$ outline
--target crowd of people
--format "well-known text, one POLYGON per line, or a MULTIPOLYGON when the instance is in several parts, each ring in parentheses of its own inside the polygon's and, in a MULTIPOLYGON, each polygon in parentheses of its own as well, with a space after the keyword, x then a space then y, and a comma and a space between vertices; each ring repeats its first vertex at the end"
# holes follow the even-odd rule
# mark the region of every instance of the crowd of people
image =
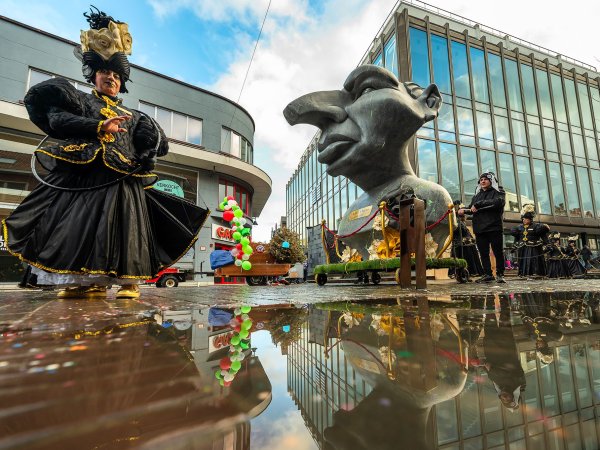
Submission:
POLYGON ((505 201, 505 193, 494 172, 485 172, 480 175, 477 188, 469 206, 460 205, 457 209, 459 220, 453 241, 452 255, 467 260, 469 275, 481 277, 475 281, 479 283, 504 282, 504 269, 517 269, 520 278, 583 278, 588 270, 594 267, 593 254, 587 245, 580 250, 577 246, 579 235, 568 236, 566 248, 562 245, 560 232, 551 232, 548 225, 534 221, 536 215, 535 206, 531 204, 524 205, 521 214, 521 224, 510 230, 515 239, 512 249, 516 256, 516 260, 507 259, 504 254, 503 235, 503 216, 505 201), (496 277, 493 276, 490 255, 490 247, 496 259, 496 277), (466 215, 472 215, 473 237, 466 225, 466 215))

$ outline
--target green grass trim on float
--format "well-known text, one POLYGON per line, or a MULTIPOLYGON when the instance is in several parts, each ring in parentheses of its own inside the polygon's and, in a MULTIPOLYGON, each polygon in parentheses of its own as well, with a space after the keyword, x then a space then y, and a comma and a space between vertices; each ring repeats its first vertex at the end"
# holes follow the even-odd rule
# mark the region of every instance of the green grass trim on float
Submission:
MULTIPOLYGON (((356 262, 317 265, 314 270, 314 274, 347 273, 359 271, 367 271, 371 270, 380 271, 390 271, 400 268, 400 258, 391 258, 387 259, 380 259, 356 262)), ((463 259, 445 258, 426 258, 426 269, 457 268, 467 268, 467 262, 463 259)), ((411 258, 411 266, 415 267, 415 259, 411 258)))

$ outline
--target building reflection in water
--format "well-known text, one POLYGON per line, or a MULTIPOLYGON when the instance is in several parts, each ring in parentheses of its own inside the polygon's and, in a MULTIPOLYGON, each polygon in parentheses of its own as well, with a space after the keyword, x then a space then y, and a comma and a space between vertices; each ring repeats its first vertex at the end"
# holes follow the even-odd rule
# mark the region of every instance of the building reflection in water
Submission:
POLYGON ((336 304, 320 305, 310 310, 308 322, 299 340, 288 346, 288 388, 316 442, 324 449, 395 449, 399 448, 488 449, 599 449, 600 373, 600 331, 597 294, 561 293, 528 294, 502 296, 456 297, 429 302, 419 298, 416 304, 378 305, 336 304))

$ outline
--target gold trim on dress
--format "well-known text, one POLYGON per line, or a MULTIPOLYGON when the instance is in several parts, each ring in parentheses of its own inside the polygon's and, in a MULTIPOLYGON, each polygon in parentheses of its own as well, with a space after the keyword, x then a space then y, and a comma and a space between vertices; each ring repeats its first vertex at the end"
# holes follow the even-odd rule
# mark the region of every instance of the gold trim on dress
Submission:
POLYGON ((94 153, 94 155, 89 160, 79 161, 74 160, 70 159, 57 155, 55 155, 45 150, 37 148, 34 152, 38 152, 44 154, 53 158, 65 161, 70 163, 77 164, 88 164, 94 161, 94 160, 98 154, 98 153, 102 148, 103 147, 98 147, 94 153))
POLYGON ((65 146, 59 146, 66 152, 70 152, 82 150, 87 146, 90 145, 87 143, 84 143, 80 144, 72 144, 65 146))

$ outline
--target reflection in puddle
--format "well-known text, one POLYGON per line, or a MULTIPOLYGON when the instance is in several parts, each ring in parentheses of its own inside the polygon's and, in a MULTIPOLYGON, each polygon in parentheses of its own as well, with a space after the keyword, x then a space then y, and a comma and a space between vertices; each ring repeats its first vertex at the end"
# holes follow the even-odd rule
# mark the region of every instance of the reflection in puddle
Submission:
POLYGON ((417 297, 370 303, 324 303, 305 308, 287 304, 239 309, 205 308, 175 311, 139 311, 133 303, 109 313, 99 308, 68 318, 64 302, 49 303, 43 317, 33 315, 6 328, 0 341, 0 448, 180 448, 215 449, 284 448, 361 449, 598 448, 600 396, 600 293, 530 293, 505 295, 417 297))

